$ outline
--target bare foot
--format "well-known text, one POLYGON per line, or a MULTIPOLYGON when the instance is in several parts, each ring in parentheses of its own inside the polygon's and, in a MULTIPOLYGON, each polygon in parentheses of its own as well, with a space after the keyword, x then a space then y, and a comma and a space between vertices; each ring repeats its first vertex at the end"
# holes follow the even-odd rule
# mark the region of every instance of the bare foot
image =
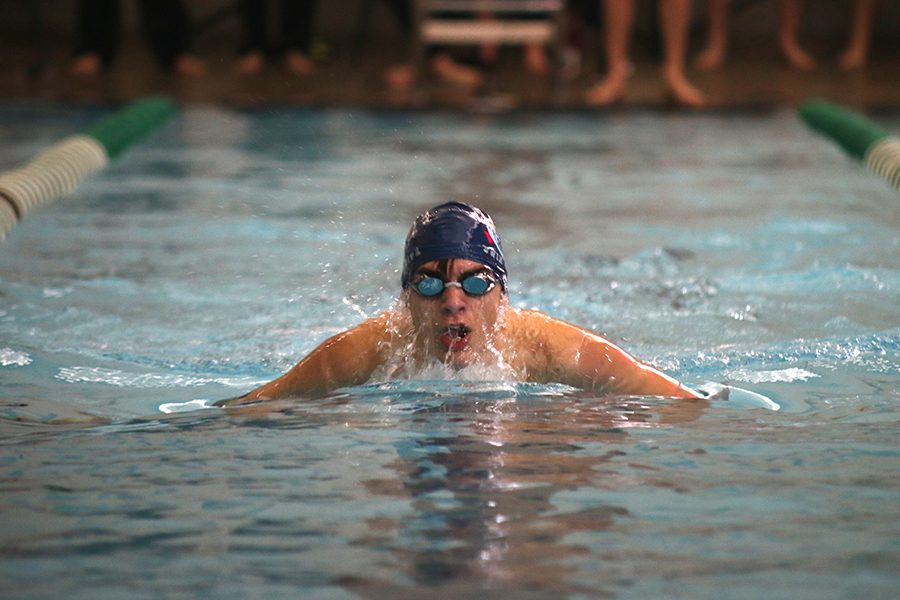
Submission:
POLYGON ((498 54, 498 46, 495 44, 485 44, 480 47, 479 52, 481 60, 485 63, 488 64, 494 63, 496 61, 498 54))
POLYGON ((285 56, 285 63, 289 71, 295 75, 300 76, 307 76, 312 75, 315 71, 315 63, 304 53, 297 51, 288 51, 285 56))
POLYGON ((839 68, 846 71, 859 69, 867 65, 868 59, 866 52, 863 48, 848 47, 840 56, 838 62, 839 68))
POLYGON ((431 64, 434 73, 442 80, 457 86, 472 89, 479 87, 483 82, 484 78, 480 71, 474 68, 456 62, 448 54, 438 54, 432 59, 431 64))
POLYGON ((408 91, 412 85, 414 77, 414 73, 412 67, 407 64, 398 64, 388 68, 384 76, 385 82, 392 93, 403 93, 408 91))
POLYGON ((175 60, 174 67, 176 72, 180 75, 191 77, 199 77, 206 74, 206 65, 204 61, 195 55, 188 53, 181 53, 175 60))
POLYGON ((254 50, 240 56, 235 65, 235 71, 240 76, 253 76, 258 74, 262 71, 264 64, 264 58, 262 52, 254 50))
POLYGON ((562 68, 563 76, 566 81, 571 81, 577 78, 581 71, 582 56, 580 51, 576 47, 568 46, 563 53, 563 64, 562 68))
POLYGON ((77 56, 73 61, 70 67, 71 74, 82 77, 92 77, 97 75, 102 71, 103 67, 102 61, 99 54, 91 52, 77 56))
POLYGON ((605 106, 610 105, 622 99, 627 91, 628 81, 631 71, 618 69, 609 72, 604 80, 594 85, 586 91, 584 97, 587 104, 594 106, 605 106))
POLYGON ((709 46, 695 57, 694 61, 694 65, 697 69, 704 70, 718 70, 724 65, 725 55, 724 49, 709 46))
POLYGON ((680 71, 668 70, 664 72, 663 81, 666 91, 677 104, 688 107, 697 108, 705 106, 707 102, 706 96, 689 82, 680 71))
POLYGON ((787 62, 792 68, 804 71, 812 70, 816 67, 816 63, 812 56, 804 50, 797 44, 793 42, 783 42, 781 48, 782 52, 787 62))
POLYGON ((544 75, 549 71, 549 61, 543 47, 539 45, 528 45, 525 50, 525 65, 527 70, 532 73, 544 75))

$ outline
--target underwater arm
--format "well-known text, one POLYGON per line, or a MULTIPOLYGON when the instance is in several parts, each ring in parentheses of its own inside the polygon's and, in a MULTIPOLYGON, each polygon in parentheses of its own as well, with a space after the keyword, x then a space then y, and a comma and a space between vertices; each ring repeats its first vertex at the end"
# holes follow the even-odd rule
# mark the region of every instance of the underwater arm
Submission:
POLYGON ((216 403, 218 405, 232 405, 255 401, 266 401, 295 396, 321 396, 341 387, 356 385, 365 382, 380 363, 387 334, 386 316, 382 315, 368 320, 356 327, 333 336, 321 344, 286 373, 280 377, 255 389, 241 397, 216 403))

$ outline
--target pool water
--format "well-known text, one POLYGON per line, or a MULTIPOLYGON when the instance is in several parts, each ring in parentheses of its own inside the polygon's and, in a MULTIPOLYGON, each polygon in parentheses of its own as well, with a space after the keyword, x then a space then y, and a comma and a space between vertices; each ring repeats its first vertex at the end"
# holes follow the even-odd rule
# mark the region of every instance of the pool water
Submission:
MULTIPOLYGON (((273 109, 246 112, 196 105, 63 199, 32 212, 0 245, 0 595, 12 598, 533 598, 895 598, 900 592, 900 411, 900 212, 896 192, 804 128, 790 111, 690 114, 658 112, 474 114, 273 109), (656 398, 601 397, 570 388, 491 379, 376 381, 320 399, 279 403, 262 412, 235 414, 203 406, 243 393, 281 373, 327 337, 389 306, 398 291, 402 243, 415 214, 448 199, 469 200, 494 214, 507 253, 512 301, 593 329, 691 386, 716 381, 764 395, 771 404, 738 392, 700 406, 656 398)), ((107 109, 6 103, 0 107, 0 170, 10 169, 111 112, 107 109)), ((872 116, 886 129, 900 132, 900 113, 872 116)))

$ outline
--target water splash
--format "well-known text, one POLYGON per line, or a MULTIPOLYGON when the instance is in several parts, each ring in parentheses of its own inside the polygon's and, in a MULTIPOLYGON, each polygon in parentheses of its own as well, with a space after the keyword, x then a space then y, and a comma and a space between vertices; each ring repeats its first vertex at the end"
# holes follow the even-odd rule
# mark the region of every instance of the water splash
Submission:
POLYGON ((726 379, 751 383, 761 383, 806 381, 812 378, 818 378, 820 375, 801 368, 787 368, 787 369, 760 371, 753 371, 746 369, 738 369, 725 372, 726 379))
POLYGON ((669 371, 685 373, 694 377, 713 374, 717 377, 733 375, 740 380, 750 383, 784 381, 805 381, 817 376, 816 370, 831 371, 844 366, 851 365, 873 373, 892 374, 900 371, 900 361, 897 357, 900 349, 900 332, 890 331, 844 338, 800 339, 784 343, 756 347, 731 344, 699 352, 690 356, 654 362, 669 371))
MULTIPOLYGON (((453 353, 447 353, 443 360, 429 355, 425 348, 426 341, 416 332, 408 303, 408 294, 404 293, 396 302, 387 314, 386 326, 390 335, 385 344, 389 355, 370 377, 370 381, 419 380, 495 381, 500 380, 516 381, 523 378, 521 373, 513 367, 509 352, 502 352, 496 340, 496 331, 485 332, 485 347, 483 352, 477 357, 477 361, 460 367, 452 365, 453 353)), ((497 322, 502 323, 506 309, 502 307, 497 322)))
POLYGON ((247 387, 258 382, 249 378, 206 377, 174 373, 170 374, 138 373, 129 372, 118 369, 95 367, 74 366, 60 368, 56 378, 68 383, 99 383, 118 387, 135 388, 195 387, 211 384, 218 384, 230 387, 247 387))
POLYGON ((7 347, 5 348, 0 348, 0 366, 28 366, 32 361, 31 357, 27 354, 7 347))

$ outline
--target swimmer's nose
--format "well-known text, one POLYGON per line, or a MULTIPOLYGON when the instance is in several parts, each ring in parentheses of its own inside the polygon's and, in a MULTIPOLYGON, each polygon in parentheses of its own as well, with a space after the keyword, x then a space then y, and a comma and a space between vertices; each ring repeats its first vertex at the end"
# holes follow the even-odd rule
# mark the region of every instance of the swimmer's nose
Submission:
POLYGON ((450 315, 454 315, 464 311, 466 306, 466 294, 460 287, 446 287, 441 297, 441 309, 444 314, 450 315))

